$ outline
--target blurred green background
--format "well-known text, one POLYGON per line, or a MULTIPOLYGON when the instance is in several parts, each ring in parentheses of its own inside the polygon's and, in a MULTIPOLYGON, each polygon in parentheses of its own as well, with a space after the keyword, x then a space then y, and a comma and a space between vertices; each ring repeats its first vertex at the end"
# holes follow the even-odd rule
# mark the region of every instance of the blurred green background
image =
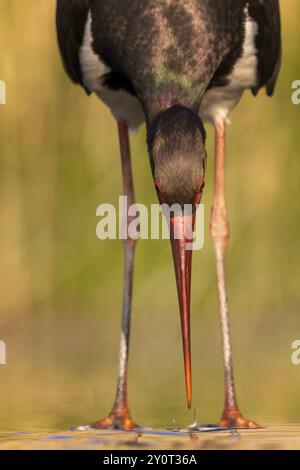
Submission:
MULTIPOLYGON (((123 247, 121 241, 98 241, 95 234, 97 206, 103 202, 116 203, 122 188, 116 127, 110 113, 95 97, 87 98, 80 88, 70 84, 63 70, 57 48, 54 18, 56 0, 0 0, 0 79, 7 83, 7 105, 0 107, 0 290, 0 338, 7 344, 7 365, 0 367, 0 428, 10 430, 45 430, 64 429, 76 424, 84 424, 105 416, 113 402, 117 371, 123 264, 123 247)), ((298 0, 285 0, 282 4, 284 51, 283 67, 274 100, 268 99, 262 91, 256 100, 248 93, 233 115, 228 134, 227 165, 227 198, 231 229, 231 239, 228 257, 228 281, 233 335, 234 359, 239 404, 245 415, 262 423, 300 420, 300 368, 291 364, 291 342, 300 338, 300 187, 299 128, 300 108, 291 104, 291 82, 300 78, 298 0)), ((170 426, 173 418, 183 426, 191 422, 193 413, 186 411, 179 318, 171 253, 168 241, 142 241, 137 244, 129 383, 129 398, 134 420, 146 426, 170 426)), ((208 170, 205 198, 206 222, 205 249, 195 254, 193 271, 192 318, 194 400, 198 421, 213 422, 219 419, 223 403, 223 378, 213 248, 208 231, 213 179, 213 133, 209 129, 208 170)), ((145 145, 145 128, 131 138, 137 201, 143 203, 156 202, 145 145)))

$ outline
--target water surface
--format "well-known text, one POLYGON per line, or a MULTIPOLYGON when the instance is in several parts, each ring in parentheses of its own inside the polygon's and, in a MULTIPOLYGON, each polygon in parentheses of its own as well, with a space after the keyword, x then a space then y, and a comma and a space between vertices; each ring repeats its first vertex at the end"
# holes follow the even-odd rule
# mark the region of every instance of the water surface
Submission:
POLYGON ((0 449, 71 450, 113 450, 117 449, 126 450, 156 449, 177 450, 223 450, 232 450, 236 449, 245 450, 300 450, 300 424, 279 424, 269 426, 263 429, 238 431, 212 431, 192 434, 181 432, 173 432, 162 430, 150 430, 139 432, 98 431, 80 432, 45 433, 0 433, 0 449))

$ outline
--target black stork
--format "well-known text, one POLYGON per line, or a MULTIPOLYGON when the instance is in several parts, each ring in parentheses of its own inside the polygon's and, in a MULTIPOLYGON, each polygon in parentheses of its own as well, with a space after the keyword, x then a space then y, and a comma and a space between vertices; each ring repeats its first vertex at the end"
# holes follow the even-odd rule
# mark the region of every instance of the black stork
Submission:
MULTIPOLYGON (((256 423, 244 418, 238 408, 234 385, 231 344, 225 276, 225 258, 229 235, 224 189, 225 132, 228 114, 236 106, 245 90, 250 89, 255 96, 261 87, 266 87, 267 95, 272 95, 279 72, 281 60, 281 35, 279 0, 57 0, 57 25, 59 46, 65 68, 72 81, 82 86, 88 94, 95 93, 110 109, 118 124, 124 191, 130 205, 134 202, 134 194, 128 129, 137 128, 146 121, 149 158, 159 202, 196 205, 200 200, 204 186, 206 158, 204 121, 212 123, 215 129, 215 171, 214 194, 210 228, 215 250, 225 381, 225 406, 219 425, 226 427, 257 427, 256 423)), ((131 417, 127 397, 127 377, 135 240, 128 238, 125 242, 125 275, 119 372, 115 402, 108 417, 95 423, 93 428, 106 428, 133 429, 137 427, 131 417)), ((190 305, 191 251, 186 249, 186 235, 195 218, 193 212, 189 217, 174 215, 171 226, 179 231, 179 238, 171 237, 181 318, 187 401, 190 408, 192 395, 190 329, 190 305)))

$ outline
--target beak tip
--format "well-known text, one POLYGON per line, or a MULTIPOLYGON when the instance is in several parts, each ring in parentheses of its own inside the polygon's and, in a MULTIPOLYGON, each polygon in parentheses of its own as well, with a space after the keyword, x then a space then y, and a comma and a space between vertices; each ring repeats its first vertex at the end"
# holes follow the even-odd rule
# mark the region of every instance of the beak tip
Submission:
POLYGON ((192 403, 192 390, 191 381, 190 381, 187 387, 186 394, 187 405, 188 409, 191 409, 192 403))

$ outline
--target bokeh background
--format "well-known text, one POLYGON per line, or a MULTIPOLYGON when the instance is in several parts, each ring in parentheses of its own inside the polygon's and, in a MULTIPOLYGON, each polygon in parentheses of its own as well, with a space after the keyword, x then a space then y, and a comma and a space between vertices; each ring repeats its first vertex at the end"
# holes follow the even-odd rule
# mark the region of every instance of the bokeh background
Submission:
MULTIPOLYGON (((123 265, 123 247, 121 241, 98 241, 95 234, 97 206, 104 202, 116 204, 122 189, 116 128, 109 111, 94 97, 87 98, 80 88, 70 84, 63 70, 57 48, 54 18, 56 0, 0 0, 0 79, 7 83, 7 105, 0 107, 0 337, 7 344, 7 365, 0 367, 0 428, 10 430, 56 430, 93 421, 107 414, 113 401, 117 370, 123 265)), ((228 259, 228 279, 238 397, 243 413, 264 424, 300 420, 300 368, 291 364, 291 342, 300 338, 300 172, 299 135, 300 107, 291 105, 291 83, 300 77, 298 0, 283 0, 282 4, 284 55, 282 70, 274 99, 267 98, 262 91, 256 100, 248 93, 233 114, 229 130, 226 172, 228 209, 230 217, 231 237, 228 259)), ((172 426, 175 419, 182 427, 192 422, 193 413, 186 410, 179 318, 170 246, 167 241, 140 241, 137 250, 135 277, 129 385, 129 399, 134 419, 141 424, 159 427, 172 426)), ((223 379, 213 249, 208 230, 213 178, 213 133, 209 129, 208 172, 205 197, 206 225, 205 248, 194 256, 192 307, 194 401, 198 422, 215 422, 219 418, 223 403, 223 379)), ((145 145, 145 132, 144 128, 131 138, 137 200, 142 203, 156 202, 145 145)))

